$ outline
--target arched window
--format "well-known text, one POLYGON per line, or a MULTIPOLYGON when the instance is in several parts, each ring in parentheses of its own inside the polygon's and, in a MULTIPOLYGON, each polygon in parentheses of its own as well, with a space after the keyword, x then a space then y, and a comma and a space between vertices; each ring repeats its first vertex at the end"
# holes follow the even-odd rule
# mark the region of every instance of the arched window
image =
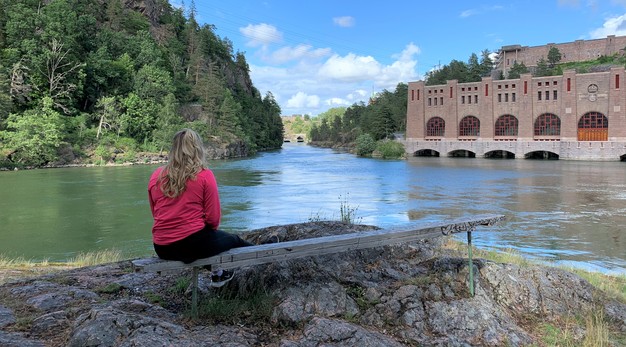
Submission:
POLYGON ((438 117, 433 117, 428 120, 426 130, 426 136, 434 136, 443 137, 445 133, 445 122, 442 118, 438 117))
POLYGON ((494 136, 518 136, 518 124, 519 124, 518 120, 515 116, 511 115, 502 115, 496 120, 495 127, 495 131, 494 136))
POLYGON ((578 141, 608 141, 608 118, 601 113, 595 112, 588 112, 579 119, 578 126, 578 141))
POLYGON ((550 113, 546 113, 539 116, 536 120, 534 126, 534 136, 560 136, 560 132, 561 122, 559 117, 550 113))
POLYGON ((480 136, 480 122, 478 118, 474 116, 467 116, 460 120, 459 129, 459 136, 480 136))

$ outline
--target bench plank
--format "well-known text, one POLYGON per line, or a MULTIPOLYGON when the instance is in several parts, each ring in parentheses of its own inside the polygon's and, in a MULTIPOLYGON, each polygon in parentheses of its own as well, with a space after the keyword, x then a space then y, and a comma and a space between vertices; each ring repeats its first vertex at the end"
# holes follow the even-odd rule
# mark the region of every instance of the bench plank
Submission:
POLYGON ((409 226, 401 228, 377 230, 321 237, 230 249, 215 256, 197 260, 188 264, 178 261, 169 261, 156 258, 138 259, 132 261, 136 272, 153 272, 168 271, 205 266, 214 268, 228 269, 294 259, 309 256, 321 255, 415 241, 445 235, 473 231, 479 226, 490 226, 504 219, 503 215, 488 214, 490 215, 479 215, 441 222, 409 226))

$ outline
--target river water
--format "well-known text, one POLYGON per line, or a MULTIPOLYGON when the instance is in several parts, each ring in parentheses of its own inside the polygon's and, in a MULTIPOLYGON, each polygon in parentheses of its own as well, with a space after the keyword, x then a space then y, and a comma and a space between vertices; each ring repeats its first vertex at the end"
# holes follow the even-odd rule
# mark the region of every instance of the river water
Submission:
MULTIPOLYGON (((209 162, 218 180, 223 210, 222 229, 235 232, 276 225, 341 218, 341 209, 351 212, 355 222, 390 227, 423 221, 435 221, 481 213, 506 214, 507 221, 498 226, 474 233, 473 243, 480 248, 508 250, 513 249, 528 257, 608 273, 626 274, 626 165, 620 162, 501 160, 454 158, 410 158, 406 160, 386 160, 359 158, 351 154, 299 144, 285 144, 282 150, 266 152, 252 158, 209 162)), ((0 173, 0 255, 38 260, 63 261, 85 252, 107 249, 120 249, 127 257, 153 255, 150 237, 151 218, 147 198, 146 181, 156 165, 132 166, 48 169, 0 173)))

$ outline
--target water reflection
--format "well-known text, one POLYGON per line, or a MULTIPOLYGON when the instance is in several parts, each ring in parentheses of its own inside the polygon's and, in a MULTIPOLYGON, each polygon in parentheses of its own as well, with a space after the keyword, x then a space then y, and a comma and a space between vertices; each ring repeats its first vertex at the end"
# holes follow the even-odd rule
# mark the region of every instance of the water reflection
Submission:
MULTIPOLYGON (((210 162, 219 184, 223 213, 222 228, 235 232, 273 225, 297 223, 320 219, 339 219, 342 204, 354 209, 359 222, 386 227, 421 221, 433 221, 481 213, 499 213, 507 215, 508 220, 501 225, 475 236, 474 243, 482 248, 515 249, 528 256, 605 271, 626 272, 626 248, 622 227, 626 221, 626 179, 624 163, 442 158, 414 158, 390 161, 358 158, 350 154, 298 144, 286 144, 282 150, 264 153, 253 158, 210 162)), ((108 168, 81 168, 8 172, 0 172, 0 254, 38 259, 63 260, 80 252, 119 247, 127 254, 141 256, 152 254, 150 239, 151 218, 146 197, 147 180, 155 165, 108 168)))

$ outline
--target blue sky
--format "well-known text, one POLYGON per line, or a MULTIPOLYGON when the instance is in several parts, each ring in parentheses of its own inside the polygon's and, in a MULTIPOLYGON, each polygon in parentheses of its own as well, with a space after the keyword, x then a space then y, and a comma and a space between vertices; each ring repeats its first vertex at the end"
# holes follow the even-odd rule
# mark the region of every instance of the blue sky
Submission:
MULTIPOLYGON (((259 1, 247 0, 208 1, 196 0, 197 21, 215 26, 217 35, 232 41, 234 50, 244 52, 249 65, 253 84, 264 95, 270 90, 281 107, 283 115, 304 114, 315 116, 333 107, 349 106, 356 102, 365 101, 374 93, 386 89, 392 92, 398 84, 422 79, 427 72, 454 59, 466 62, 472 53, 480 54, 485 48, 494 53, 504 45, 519 44, 525 46, 533 46, 605 37, 609 35, 626 35, 626 0, 443 1, 420 1, 322 0, 314 1, 272 0, 259 1)), ((183 4, 182 0, 171 0, 174 7, 183 4)), ((192 0, 185 0, 184 4, 189 7, 192 0)))

